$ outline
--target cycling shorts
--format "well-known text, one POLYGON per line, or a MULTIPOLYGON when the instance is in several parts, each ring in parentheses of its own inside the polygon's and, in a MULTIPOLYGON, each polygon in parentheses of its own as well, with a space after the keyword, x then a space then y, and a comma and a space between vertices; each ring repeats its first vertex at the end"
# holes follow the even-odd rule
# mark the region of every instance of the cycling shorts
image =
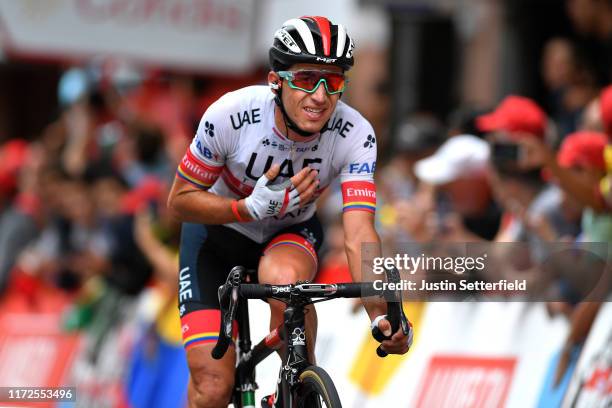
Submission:
MULTIPOLYGON (((187 349, 197 344, 215 343, 218 338, 220 322, 220 314, 217 289, 225 282, 230 271, 235 266, 240 265, 250 269, 257 270, 260 258, 271 248, 285 245, 299 248, 311 256, 316 264, 318 263, 318 252, 323 240, 323 230, 318 219, 315 215, 308 220, 288 227, 278 232, 268 242, 258 243, 230 228, 220 225, 207 225, 188 223, 183 223, 181 235, 179 279, 179 308, 184 347, 187 349)), ((254 283, 258 279, 254 275, 254 283)))

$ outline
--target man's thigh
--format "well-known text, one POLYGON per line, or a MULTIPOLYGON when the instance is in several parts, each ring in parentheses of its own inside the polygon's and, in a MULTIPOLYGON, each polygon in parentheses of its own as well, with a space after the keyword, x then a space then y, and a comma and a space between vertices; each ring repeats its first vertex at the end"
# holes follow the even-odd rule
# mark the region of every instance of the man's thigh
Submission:
POLYGON ((307 221, 288 228, 280 232, 267 244, 263 251, 263 255, 259 263, 258 276, 260 283, 281 284, 294 283, 299 280, 314 280, 318 267, 318 252, 323 240, 323 232, 320 224, 316 216, 307 221))
POLYGON ((181 239, 179 279, 179 308, 181 320, 184 346, 188 351, 192 346, 204 344, 215 344, 218 338, 220 323, 220 314, 218 298, 218 289, 226 280, 228 274, 234 266, 241 265, 252 269, 256 268, 262 245, 254 243, 230 229, 219 226, 208 226, 193 224, 183 224, 181 239))
MULTIPOLYGON (((184 223, 182 229, 179 268, 179 306, 183 343, 186 350, 187 360, 191 376, 191 386, 196 394, 203 398, 211 398, 222 396, 229 392, 234 380, 236 352, 234 347, 229 348, 226 355, 220 360, 213 359, 210 353, 218 340, 221 316, 218 300, 217 290, 225 281, 232 267, 241 264, 249 268, 255 268, 263 246, 240 236, 236 236, 236 232, 220 226, 208 226, 184 223)), ((237 338, 237 329, 235 324, 233 338, 237 338)))

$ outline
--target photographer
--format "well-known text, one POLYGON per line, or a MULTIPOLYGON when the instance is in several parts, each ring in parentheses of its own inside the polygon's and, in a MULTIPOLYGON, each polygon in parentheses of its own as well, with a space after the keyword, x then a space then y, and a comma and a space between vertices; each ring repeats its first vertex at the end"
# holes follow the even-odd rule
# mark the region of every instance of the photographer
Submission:
POLYGON ((506 212, 502 228, 496 239, 501 242, 514 241, 524 242, 553 241, 564 235, 576 235, 578 230, 563 212, 562 198, 561 190, 555 186, 546 182, 542 177, 542 166, 523 167, 522 162, 524 154, 523 140, 535 140, 544 145, 547 122, 547 117, 541 108, 531 99, 517 96, 507 96, 492 113, 480 116, 477 120, 477 125, 482 131, 489 132, 488 137, 492 147, 492 164, 493 168, 492 183, 497 199, 506 212))

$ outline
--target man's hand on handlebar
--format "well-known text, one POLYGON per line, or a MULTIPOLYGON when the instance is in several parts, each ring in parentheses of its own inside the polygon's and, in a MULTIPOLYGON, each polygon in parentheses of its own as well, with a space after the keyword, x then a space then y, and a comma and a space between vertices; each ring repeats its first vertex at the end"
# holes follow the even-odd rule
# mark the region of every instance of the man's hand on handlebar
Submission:
POLYGON ((392 333, 391 323, 385 318, 378 320, 377 328, 387 337, 391 336, 390 339, 382 341, 381 346, 382 350, 389 354, 403 354, 407 353, 412 344, 413 338, 413 332, 411 323, 408 321, 409 329, 409 333, 405 334, 401 326, 395 333, 392 333))
MULTIPOLYGON (((412 344, 413 338, 413 332, 412 325, 408 320, 403 310, 401 291, 392 291, 385 295, 387 302, 387 309, 386 314, 375 317, 372 321, 371 328, 373 337, 382 344, 377 348, 377 353, 380 357, 384 357, 388 354, 405 354, 409 349, 412 344)), ((400 279, 399 271, 395 268, 385 270, 387 282, 394 283, 399 283, 400 279)))

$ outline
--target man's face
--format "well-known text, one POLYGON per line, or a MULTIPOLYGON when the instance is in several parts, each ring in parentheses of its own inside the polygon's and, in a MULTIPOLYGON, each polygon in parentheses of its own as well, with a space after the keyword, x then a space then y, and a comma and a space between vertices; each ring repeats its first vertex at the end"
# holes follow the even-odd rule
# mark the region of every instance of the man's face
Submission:
POLYGON ((491 196, 491 192, 487 176, 484 171, 482 172, 465 176, 450 182, 442 186, 442 190, 445 191, 450 199, 453 210, 464 216, 476 216, 485 211, 489 204, 491 196))
POLYGON ((575 166, 570 168, 571 173, 573 173, 575 178, 585 185, 599 185, 597 184, 605 175, 605 171, 593 167, 575 166))
MULTIPOLYGON (((277 73, 271 71, 268 75, 268 82, 276 82, 281 85, 282 93, 282 100, 286 111, 289 116, 297 125, 302 130, 315 133, 320 131, 325 124, 330 118, 340 97, 340 93, 331 95, 327 93, 324 83, 320 83, 315 92, 309 93, 298 89, 294 89, 289 86, 288 80, 280 78, 277 73)), ((321 70, 342 73, 342 69, 335 66, 324 66, 316 64, 295 64, 288 71, 309 70, 321 70)))
POLYGON ((597 16, 597 12, 594 0, 568 0, 566 4, 568 14, 574 26, 580 33, 587 34, 591 33, 595 28, 593 23, 597 16))

